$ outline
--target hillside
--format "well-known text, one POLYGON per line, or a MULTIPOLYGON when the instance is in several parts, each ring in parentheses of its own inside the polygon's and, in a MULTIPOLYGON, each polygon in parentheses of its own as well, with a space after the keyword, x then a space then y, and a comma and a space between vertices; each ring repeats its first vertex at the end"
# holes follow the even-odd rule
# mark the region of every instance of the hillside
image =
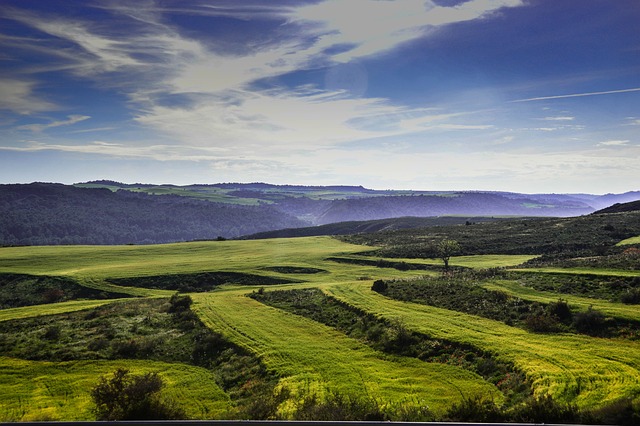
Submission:
POLYGON ((171 195, 156 196, 126 191, 115 192, 102 188, 79 188, 58 184, 35 183, 26 185, 0 185, 0 245, 100 244, 138 244, 161 243, 199 239, 229 238, 255 232, 305 225, 302 221, 267 206, 249 206, 215 203, 171 195))
POLYGON ((405 217, 382 219, 366 221, 350 221, 333 223, 309 227, 283 229, 279 230, 262 232, 242 237, 244 239, 287 238, 314 236, 334 236, 354 234, 369 233, 438 226, 472 224, 487 222, 513 220, 513 218, 498 218, 483 216, 443 216, 439 217, 405 217))
POLYGON ((511 198, 502 194, 482 193, 470 193, 464 192, 442 195, 393 196, 346 200, 334 200, 331 205, 317 220, 319 224, 333 223, 342 221, 363 220, 369 220, 407 216, 423 217, 449 215, 498 216, 506 215, 517 216, 575 216, 592 212, 590 207, 582 203, 570 200, 559 200, 552 203, 541 202, 533 198, 511 198))
POLYGON ((627 212, 640 211, 640 201, 632 201, 634 202, 622 203, 617 203, 594 213, 599 214, 616 213, 627 212))
POLYGON ((0 245, 103 244, 145 244, 221 238, 235 238, 265 232, 283 230, 270 236, 323 235, 336 235, 428 226, 432 224, 478 222, 505 216, 534 217, 568 217, 589 214, 605 202, 640 197, 640 193, 599 196, 584 194, 523 194, 499 192, 447 192, 439 191, 373 190, 358 186, 312 186, 228 183, 184 186, 143 184, 127 184, 111 181, 94 181, 71 186, 47 183, 0 185, 0 245), (328 227, 291 230, 319 225, 328 227), (459 216, 447 220, 441 216, 459 216))
MULTIPOLYGON (((451 258, 451 272, 443 275, 442 262, 435 259, 393 260, 365 255, 374 247, 348 244, 326 237, 241 241, 215 241, 136 246, 5 247, 0 250, 0 275, 24 291, 26 300, 0 312, 0 421, 68 421, 96 419, 89 393, 101 378, 123 367, 135 374, 157 372, 167 383, 162 395, 173 399, 189 419, 369 420, 482 422, 569 424, 624 424, 638 413, 640 304, 638 260, 621 253, 617 268, 596 263, 581 267, 525 268, 521 263, 535 261, 537 255, 472 255, 451 258), (69 298, 37 300, 33 297, 48 288, 69 298), (95 290, 81 294, 67 292, 70 283, 95 290)), ((639 217, 622 214, 588 216, 594 221, 586 230, 631 226, 639 217)), ((548 236, 534 232, 523 236, 522 245, 533 246, 548 236)), ((610 236, 601 232, 591 242, 609 249, 610 236)), ((456 226, 463 229, 482 228, 480 224, 456 226)), ((509 221, 501 224, 509 232, 509 221)))
POLYGON ((438 242, 444 239, 454 239, 461 244, 461 254, 511 254, 580 255, 587 256, 601 254, 622 240, 640 235, 640 211, 613 214, 597 214, 568 218, 549 218, 515 219, 466 225, 454 225, 385 231, 375 233, 344 236, 339 238, 352 243, 380 247, 375 254, 390 257, 437 257, 436 248, 438 242))
POLYGON ((268 204, 282 212, 296 217, 311 226, 350 221, 362 221, 413 216, 418 217, 431 217, 445 215, 462 215, 567 217, 587 214, 616 203, 640 200, 640 192, 629 192, 622 194, 595 195, 591 194, 524 194, 509 192, 483 191, 429 191, 407 190, 375 190, 357 186, 323 186, 277 185, 262 183, 237 183, 197 184, 184 186, 141 184, 127 184, 111 181, 94 181, 75 185, 83 187, 102 187, 117 191, 140 192, 153 195, 169 194, 231 204, 256 205, 268 204))

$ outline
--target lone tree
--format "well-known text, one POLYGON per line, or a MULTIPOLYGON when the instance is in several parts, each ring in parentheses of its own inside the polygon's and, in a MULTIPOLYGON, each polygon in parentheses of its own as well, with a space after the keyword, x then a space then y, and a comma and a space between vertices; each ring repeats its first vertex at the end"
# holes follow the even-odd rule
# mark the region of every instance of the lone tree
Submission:
POLYGON ((91 397, 96 406, 95 412, 98 420, 140 420, 185 419, 185 411, 160 398, 160 391, 164 385, 162 378, 155 372, 136 376, 130 375, 128 369, 118 368, 110 378, 102 376, 99 382, 91 391, 91 397))
POLYGON ((444 239, 438 243, 437 248, 437 253, 439 258, 443 260, 444 264, 444 269, 447 270, 449 269, 449 263, 451 256, 457 254, 460 250, 460 246, 457 241, 448 239, 444 239))

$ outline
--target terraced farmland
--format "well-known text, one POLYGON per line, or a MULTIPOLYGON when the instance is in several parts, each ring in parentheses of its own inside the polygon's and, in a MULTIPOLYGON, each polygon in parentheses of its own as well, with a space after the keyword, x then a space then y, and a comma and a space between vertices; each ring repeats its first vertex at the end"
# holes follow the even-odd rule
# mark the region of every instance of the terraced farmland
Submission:
MULTIPOLYGON (((198 337, 210 351, 223 340, 240 349, 223 359, 247 360, 252 357, 260 364, 264 383, 274 380, 268 391, 274 397, 275 411, 259 414, 267 418, 292 418, 311 396, 319 403, 338 395, 375 402, 388 419, 417 419, 406 413, 422 413, 421 419, 447 419, 453 405, 480 397, 500 405, 506 400, 501 387, 464 367, 464 362, 426 362, 414 357, 384 353, 330 326, 264 304, 246 296, 251 293, 283 289, 318 288, 348 307, 439 340, 458 343, 481 352, 491 353, 525 376, 535 397, 551 396, 558 404, 572 404, 583 410, 605 406, 622 400, 637 404, 640 393, 640 343, 633 339, 593 337, 569 333, 537 333, 489 319, 422 304, 393 300, 371 290, 374 280, 410 279, 441 274, 437 270, 397 269, 380 264, 335 262, 329 258, 373 259, 358 253, 373 249, 324 237, 242 241, 219 241, 145 246, 0 247, 0 274, 20 274, 63 277, 95 290, 132 297, 94 300, 75 300, 0 310, 0 322, 17 326, 29 318, 41 349, 66 330, 55 330, 47 321, 72 312, 85 312, 88 319, 96 316, 95 310, 110 304, 130 303, 148 298, 166 300, 175 293, 175 283, 211 280, 212 286, 190 294, 197 319, 218 337, 198 337), (33 319, 43 318, 41 326, 33 319)), ((136 355, 126 356, 127 351, 103 352, 105 359, 39 360, 0 357, 0 421, 94 419, 89 394, 100 376, 123 366, 135 371, 158 371, 167 383, 166 393, 186 408, 189 418, 202 419, 229 418, 257 418, 258 414, 240 409, 256 388, 254 379, 229 387, 229 366, 221 361, 194 365, 182 362, 145 361, 138 357, 151 337, 144 334, 145 324, 155 320, 143 313, 129 320, 125 329, 111 329, 112 336, 131 335, 136 355)), ((633 305, 535 290, 512 281, 495 279, 481 285, 509 296, 544 304, 562 297, 581 310, 591 305, 611 316, 635 321, 640 319, 633 305)), ((533 256, 484 255, 453 258, 450 264, 467 268, 516 267, 533 256)), ((400 259, 408 263, 438 265, 434 260, 400 259)), ((170 333, 187 333, 179 327, 170 333)), ((0 342, 11 337, 0 333, 0 342)), ((617 271, 599 271, 609 275, 617 271)))

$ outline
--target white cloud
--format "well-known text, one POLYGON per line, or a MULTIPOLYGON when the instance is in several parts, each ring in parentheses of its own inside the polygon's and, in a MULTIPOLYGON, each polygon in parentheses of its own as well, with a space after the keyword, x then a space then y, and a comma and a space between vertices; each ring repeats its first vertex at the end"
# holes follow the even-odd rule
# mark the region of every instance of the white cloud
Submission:
POLYGON ((610 140, 606 141, 603 141, 599 143, 598 142, 598 146, 625 146, 629 144, 630 140, 610 140))
POLYGON ((542 120, 549 121, 572 121, 576 118, 572 116, 550 116, 542 119, 542 120))
POLYGON ((0 78, 0 110, 7 110, 24 115, 28 115, 36 112, 49 111, 57 109, 56 105, 40 98, 34 94, 37 83, 33 81, 5 78, 0 78))
POLYGON ((333 60, 344 62, 386 51, 408 41, 424 35, 429 28, 481 18, 493 13, 504 7, 523 6, 522 0, 472 0, 453 7, 437 6, 433 1, 415 0, 389 1, 365 0, 352 0, 346 1, 328 0, 320 3, 298 7, 291 12, 290 19, 294 22, 307 22, 316 24, 314 28, 320 36, 316 43, 324 48, 342 45, 353 45, 352 49, 332 56, 333 60))
POLYGON ((25 130, 29 130, 35 132, 39 132, 51 128, 63 126, 72 125, 77 123, 91 118, 90 116, 78 115, 69 115, 66 120, 53 121, 47 124, 32 124, 19 126, 18 129, 25 130))
MULTIPOLYGON (((386 154, 365 153, 355 166, 353 152, 340 150, 343 144, 361 140, 363 145, 378 138, 433 132, 482 131, 493 129, 493 125, 466 119, 470 113, 440 109, 407 107, 382 98, 351 97, 366 93, 366 70, 359 69, 357 90, 340 91, 342 85, 329 80, 325 89, 313 86, 260 90, 254 88, 253 83, 295 71, 334 66, 342 62, 387 51, 443 25, 487 17, 503 8, 524 5, 522 0, 471 0, 454 7, 441 7, 430 1, 330 0, 312 5, 264 8, 260 13, 287 18, 285 38, 262 40, 240 51, 232 52, 216 40, 197 41, 162 21, 162 8, 146 3, 136 3, 136 9, 108 4, 102 8, 131 18, 132 32, 123 33, 109 26, 109 22, 93 23, 53 17, 14 13, 13 18, 55 37, 47 39, 49 54, 56 56, 58 68, 105 86, 116 83, 120 92, 127 96, 135 122, 154 132, 160 142, 152 143, 130 139, 116 143, 100 141, 75 144, 34 142, 18 147, 0 148, 20 152, 57 151, 100 155, 105 157, 209 162, 239 175, 241 181, 267 171, 273 179, 291 169, 314 177, 310 164, 326 175, 351 174, 350 167, 357 167, 362 177, 385 168, 386 154), (178 103, 166 100, 176 95, 189 101, 178 103), (278 171, 266 164, 282 165, 278 171)), ((37 101, 32 94, 35 83, 28 83, 7 98, 14 101, 14 109, 33 111, 49 109, 53 105, 37 101)), ((435 169, 441 167, 425 157, 412 158, 396 153, 388 157, 397 167, 393 174, 420 173, 426 161, 435 169), (400 166, 405 160, 414 165, 405 170, 400 166)), ((183 13, 253 18, 246 7, 233 5, 233 9, 193 6, 183 13)), ((66 120, 24 125, 22 129, 38 131, 77 123, 90 117, 71 114, 66 120)), ((39 41, 27 41, 25 48, 44 49, 39 41)), ((429 146, 429 138, 425 137, 423 145, 429 146)), ((441 161, 451 160, 443 153, 441 161)))
MULTIPOLYGON (((117 83, 132 102, 137 122, 185 144, 232 146, 239 143, 263 149, 268 145, 330 145, 345 141, 439 128, 440 130, 487 129, 485 124, 448 122, 454 115, 397 106, 385 99, 348 99, 354 93, 312 88, 311 93, 301 93, 310 88, 296 88, 289 91, 259 91, 251 88, 251 84, 259 80, 301 70, 330 65, 336 61, 382 52, 421 35, 428 28, 485 17, 503 8, 523 5, 522 0, 472 0, 448 9, 430 1, 404 0, 400 2, 365 0, 336 1, 328 0, 317 4, 279 8, 256 6, 210 7, 190 6, 184 13, 232 16, 235 9, 245 20, 252 17, 246 11, 258 8, 261 13, 288 19, 286 37, 256 44, 234 55, 210 41, 206 44, 180 34, 178 30, 162 21, 162 8, 150 2, 137 3, 135 8, 114 4, 99 7, 134 20, 133 30, 124 34, 109 26, 109 22, 95 23, 14 11, 9 14, 12 18, 57 38, 56 46, 64 49, 51 49, 71 72, 96 81, 102 85, 117 83), (173 105, 163 100, 169 95, 190 95, 195 99, 191 106, 173 105), (341 45, 353 46, 345 54, 330 54, 325 51, 341 45)), ((22 128, 37 131, 72 122, 46 125, 30 125, 22 128)))
POLYGON ((174 93, 216 93, 231 89, 239 89, 254 81, 264 78, 280 75, 303 67, 310 58, 309 52, 299 49, 295 44, 271 47, 248 55, 241 56, 221 55, 209 51, 203 46, 194 46, 180 54, 174 55, 174 76, 168 82, 171 89, 174 93))
MULTIPOLYGON (((44 17, 21 11, 11 10, 8 16, 14 19, 57 38, 71 43, 80 48, 73 54, 69 55, 68 49, 60 49, 62 57, 68 60, 73 59, 78 67, 75 72, 79 73, 106 72, 114 71, 124 67, 140 66, 141 62, 135 59, 130 45, 125 41, 119 41, 111 37, 100 35, 96 32, 96 27, 100 27, 100 24, 93 23, 92 28, 86 23, 60 18, 44 17)), ((57 54, 53 50, 50 54, 57 54)))
POLYGON ((450 122, 466 114, 447 114, 431 109, 413 109, 394 105, 383 99, 349 99, 338 93, 326 93, 318 90, 292 92, 274 91, 258 93, 239 91, 228 93, 226 98, 210 97, 202 100, 193 107, 162 106, 156 105, 137 117, 137 121, 177 140, 187 141, 198 146, 213 145, 230 149, 250 149, 264 152, 297 149, 315 149, 321 146, 330 146, 351 141, 433 130, 451 130, 486 129, 491 126, 450 122))
POLYGON ((23 152, 56 151, 89 154, 96 154, 118 158, 137 158, 150 159, 160 161, 196 161, 217 160, 221 158, 220 154, 221 150, 217 148, 208 147, 208 148, 177 145, 142 145, 123 142, 119 143, 100 141, 96 141, 89 143, 73 145, 67 144, 47 143, 36 141, 28 141, 22 146, 16 147, 0 146, 0 150, 8 151, 23 152))

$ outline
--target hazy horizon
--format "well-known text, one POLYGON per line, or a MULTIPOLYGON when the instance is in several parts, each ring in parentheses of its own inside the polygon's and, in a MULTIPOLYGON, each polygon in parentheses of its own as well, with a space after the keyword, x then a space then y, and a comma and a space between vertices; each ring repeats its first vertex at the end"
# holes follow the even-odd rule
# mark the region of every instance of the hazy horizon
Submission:
POLYGON ((542 195, 546 194, 569 195, 588 195, 599 196, 620 194, 627 193, 640 192, 640 189, 632 189, 627 191, 617 192, 534 192, 512 191, 505 191, 489 189, 466 188, 448 189, 443 190, 436 188, 377 188, 356 184, 329 184, 325 185, 313 184, 282 183, 278 183, 259 181, 232 181, 210 182, 195 182, 184 184, 176 184, 168 182, 148 182, 142 181, 132 182, 126 182, 115 179, 110 179, 107 178, 84 181, 70 182, 48 181, 27 181, 4 183, 0 183, 0 185, 25 185, 37 183, 51 184, 75 185, 103 181, 109 181, 127 185, 175 186, 179 187, 196 186, 200 185, 205 186, 225 185, 232 184, 244 185, 261 184, 277 186, 326 187, 362 187, 363 189, 377 191, 395 191, 432 192, 475 192, 480 193, 499 192, 519 194, 542 195))
POLYGON ((563 0, 413 0, 391 1, 366 0, 182 1, 68 1, 6 0, 0 13, 0 183, 58 182, 67 184, 104 179, 135 183, 163 182, 182 186, 196 183, 249 182, 313 186, 352 185, 381 190, 468 191, 497 191, 527 193, 602 194, 638 191, 640 171, 640 3, 635 0, 563 0))

